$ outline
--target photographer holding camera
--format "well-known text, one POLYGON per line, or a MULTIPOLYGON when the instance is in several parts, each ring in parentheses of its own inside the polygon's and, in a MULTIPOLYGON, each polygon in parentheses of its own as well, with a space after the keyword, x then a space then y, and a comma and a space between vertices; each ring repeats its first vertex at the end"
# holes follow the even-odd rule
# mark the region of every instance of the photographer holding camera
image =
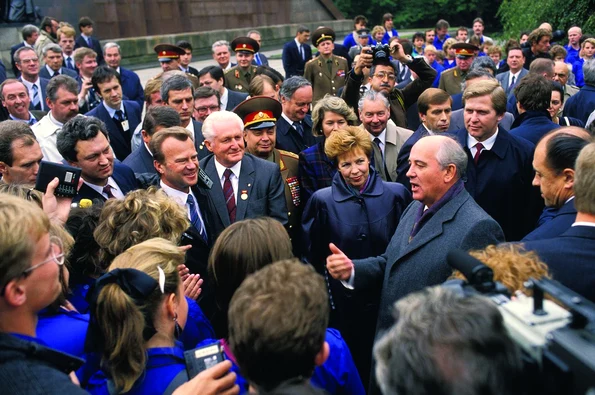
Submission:
POLYGON ((390 117, 397 126, 407 127, 406 114, 407 108, 416 103, 419 96, 423 91, 431 86, 436 76, 436 72, 421 58, 412 59, 410 55, 405 54, 402 46, 397 40, 393 40, 389 45, 378 45, 374 47, 364 47, 358 59, 353 68, 348 74, 342 97, 353 109, 357 108, 360 95, 360 87, 364 83, 364 68, 370 68, 370 74, 368 78, 372 89, 387 96, 390 103, 390 117), (407 66, 418 76, 415 80, 402 89, 395 88, 395 84, 398 70, 395 64, 391 61, 390 56, 395 60, 400 62, 402 66, 407 66))

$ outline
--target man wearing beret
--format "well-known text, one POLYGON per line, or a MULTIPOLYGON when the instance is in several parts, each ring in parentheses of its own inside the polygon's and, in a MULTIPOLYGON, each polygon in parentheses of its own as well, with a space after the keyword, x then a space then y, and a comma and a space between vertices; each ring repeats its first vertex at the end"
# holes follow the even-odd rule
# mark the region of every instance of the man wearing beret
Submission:
POLYGON ((238 114, 244 123, 244 137, 248 153, 265 160, 276 163, 279 167, 284 184, 285 198, 288 210, 288 222, 287 229, 294 247, 294 253, 297 255, 300 244, 298 239, 300 230, 301 211, 302 207, 300 199, 300 187, 298 179, 298 155, 293 153, 275 148, 276 138, 276 121, 281 117, 282 107, 278 100, 263 96, 256 96, 239 104, 233 111, 238 114))
POLYGON ((313 106, 328 93, 336 97, 338 89, 345 85, 345 80, 348 70, 348 61, 344 58, 333 54, 334 45, 334 41, 336 37, 335 33, 331 28, 325 27, 320 27, 312 34, 312 41, 319 51, 319 56, 307 62, 305 66, 304 77, 311 82, 313 90, 313 106))
POLYGON ((181 48, 174 45, 168 44, 157 44, 154 48, 163 71, 164 72, 172 70, 183 70, 180 66, 180 56, 185 54, 185 50, 181 48))
POLYGON ((454 95, 462 92, 461 84, 470 67, 472 62, 479 50, 477 46, 467 43, 455 43, 451 48, 455 49, 456 59, 456 67, 443 71, 440 77, 439 88, 445 91, 451 95, 454 95))
POLYGON ((233 67, 225 72, 225 86, 230 90, 242 92, 248 92, 250 82, 256 71, 256 66, 252 65, 252 61, 254 58, 254 54, 258 52, 260 48, 258 44, 254 39, 247 37, 238 37, 231 42, 232 49, 236 52, 237 65, 233 67))

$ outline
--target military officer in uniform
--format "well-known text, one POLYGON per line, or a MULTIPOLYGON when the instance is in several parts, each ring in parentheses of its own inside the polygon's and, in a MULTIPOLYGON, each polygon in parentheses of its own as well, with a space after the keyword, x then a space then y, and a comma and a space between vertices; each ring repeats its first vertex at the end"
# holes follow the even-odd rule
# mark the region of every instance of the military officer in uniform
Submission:
POLYGON ((302 207, 300 199, 300 187, 298 179, 298 154, 274 148, 276 140, 276 121, 281 117, 282 109, 281 103, 277 100, 266 96, 256 96, 242 102, 233 111, 244 121, 244 138, 246 142, 246 150, 251 154, 262 159, 274 162, 279 165, 284 184, 286 202, 288 210, 288 231, 294 247, 294 255, 299 256, 298 248, 302 244, 299 242, 300 224, 302 207))
POLYGON ((258 52, 260 48, 258 43, 255 40, 248 37, 238 37, 231 42, 231 48, 236 52, 237 65, 231 68, 225 72, 225 87, 231 90, 247 93, 251 80, 254 75, 256 70, 256 66, 252 65, 254 54, 258 52))
POLYGON ((312 41, 319 52, 319 56, 307 62, 305 66, 304 77, 311 82, 313 90, 313 107, 321 97, 322 99, 327 93, 336 96, 339 89, 345 85, 346 75, 349 70, 347 59, 333 54, 334 45, 334 41, 336 37, 335 33, 331 28, 325 27, 320 27, 312 34, 312 41))
POLYGON ((154 48, 161 66, 163 72, 174 70, 182 70, 179 60, 180 56, 185 54, 185 50, 181 48, 171 44, 157 44, 154 48))
POLYGON ((473 60, 479 51, 478 47, 472 44, 466 43, 456 43, 451 46, 451 48, 455 49, 456 58, 456 67, 443 71, 440 77, 439 88, 445 91, 451 95, 455 95, 463 91, 461 85, 470 67, 473 60))

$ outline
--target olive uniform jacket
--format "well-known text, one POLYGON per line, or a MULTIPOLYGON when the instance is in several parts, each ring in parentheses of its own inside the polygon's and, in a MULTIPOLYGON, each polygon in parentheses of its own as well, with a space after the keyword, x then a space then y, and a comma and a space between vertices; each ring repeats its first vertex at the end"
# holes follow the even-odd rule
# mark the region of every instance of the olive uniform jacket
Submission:
POLYGON ((322 99, 326 94, 330 94, 336 96, 339 89, 345 86, 346 76, 349 70, 347 60, 341 56, 332 55, 326 62, 319 54, 319 56, 307 62, 305 66, 304 77, 311 82, 313 90, 313 98, 312 107, 316 104, 318 100, 322 99), (327 63, 331 63, 330 72, 327 63))
POLYGON ((463 92, 462 91, 461 83, 463 82, 464 74, 458 67, 448 69, 443 71, 440 77, 439 88, 445 91, 451 95, 463 92))
POLYGON ((233 67, 225 72, 224 81, 225 87, 233 91, 237 91, 245 93, 248 93, 250 81, 254 75, 256 70, 256 66, 250 66, 247 71, 242 70, 238 64, 237 66, 233 67))

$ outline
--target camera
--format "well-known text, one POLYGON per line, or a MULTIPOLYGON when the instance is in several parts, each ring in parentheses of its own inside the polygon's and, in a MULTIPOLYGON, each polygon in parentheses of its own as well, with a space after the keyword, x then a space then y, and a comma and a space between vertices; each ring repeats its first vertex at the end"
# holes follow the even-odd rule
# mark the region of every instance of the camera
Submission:
POLYGON ((390 62, 390 49, 389 45, 385 44, 377 44, 369 48, 371 49, 366 52, 373 55, 373 64, 385 64, 390 62))
POLYGON ((462 273, 468 281, 450 280, 443 285, 467 296, 473 294, 486 296, 498 306, 510 335, 523 352, 526 373, 530 394, 582 394, 591 393, 595 388, 595 304, 556 281, 547 279, 536 280, 532 279, 525 285, 533 291, 533 297, 521 295, 515 299, 511 299, 507 289, 501 284, 493 281, 493 273, 490 268, 461 250, 453 250, 446 255, 448 264, 462 273), (544 298, 546 294, 556 300, 558 304, 544 298))

